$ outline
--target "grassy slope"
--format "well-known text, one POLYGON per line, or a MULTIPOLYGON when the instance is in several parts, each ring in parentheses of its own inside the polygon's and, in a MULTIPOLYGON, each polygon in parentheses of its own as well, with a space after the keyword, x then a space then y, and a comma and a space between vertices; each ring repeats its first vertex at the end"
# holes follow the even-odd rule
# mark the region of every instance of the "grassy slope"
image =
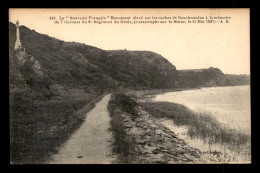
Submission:
POLYGON ((59 101, 55 100, 49 101, 36 101, 29 98, 31 97, 21 95, 21 93, 16 93, 11 96, 10 100, 12 104, 10 104, 10 158, 12 163, 42 163, 47 160, 50 155, 56 152, 59 146, 68 139, 69 136, 78 128, 85 118, 87 112, 93 108, 96 102, 102 98, 94 96, 81 100, 75 100, 71 99, 59 101))

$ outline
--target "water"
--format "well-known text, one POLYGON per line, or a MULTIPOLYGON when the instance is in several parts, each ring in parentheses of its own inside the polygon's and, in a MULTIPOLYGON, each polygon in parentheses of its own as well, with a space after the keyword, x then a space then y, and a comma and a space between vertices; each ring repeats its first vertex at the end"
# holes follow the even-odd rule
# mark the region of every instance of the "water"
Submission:
MULTIPOLYGON (((196 112, 207 112, 214 116, 218 121, 246 134, 251 135, 251 120, 250 97, 250 86, 233 86, 231 87, 220 87, 204 88, 196 90, 189 90, 176 92, 172 92, 156 95, 153 101, 163 101, 177 103, 182 104, 186 106, 192 110, 196 112)), ((250 148, 251 148, 250 144, 243 149, 238 151, 231 150, 227 147, 217 143, 213 144, 209 144, 207 140, 203 139, 191 139, 187 134, 188 128, 185 126, 176 126, 172 120, 163 119, 161 123, 176 133, 179 137, 183 139, 193 147, 200 149, 205 154, 204 156, 208 158, 209 161, 216 162, 250 162, 251 156, 250 148), (216 154, 216 153, 221 151, 222 155, 216 154), (211 154, 209 154, 215 151, 215 154, 211 154)))
POLYGON ((220 87, 204 88, 196 90, 189 90, 176 92, 172 92, 158 95, 154 98, 154 101, 164 101, 182 104, 186 106, 192 110, 196 112, 209 112, 221 122, 227 124, 232 127, 238 128, 247 133, 250 134, 251 130, 251 120, 250 97, 250 86, 234 86, 232 87, 220 87))

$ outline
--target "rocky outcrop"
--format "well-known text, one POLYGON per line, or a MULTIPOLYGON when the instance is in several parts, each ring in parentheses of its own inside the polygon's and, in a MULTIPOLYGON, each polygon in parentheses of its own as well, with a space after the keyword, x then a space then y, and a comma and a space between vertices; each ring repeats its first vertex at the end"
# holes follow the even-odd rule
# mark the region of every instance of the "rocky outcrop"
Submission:
POLYGON ((21 90, 27 89, 30 94, 35 95, 36 98, 45 98, 50 99, 50 98, 53 94, 53 92, 50 87, 51 81, 50 83, 50 79, 42 70, 41 65, 37 59, 27 53, 23 51, 18 50, 13 52, 12 51, 9 62, 10 68, 9 72, 10 76, 10 86, 12 93, 13 91, 17 91, 26 92, 21 90))
POLYGON ((30 60, 31 64, 32 62, 32 69, 33 69, 35 73, 37 73, 42 77, 43 76, 43 72, 41 71, 41 67, 38 61, 39 60, 37 60, 33 57, 31 55, 30 60))
POLYGON ((30 65, 31 68, 34 72, 35 73, 39 75, 39 77, 43 78, 41 77, 43 77, 43 73, 41 69, 41 66, 37 59, 36 60, 33 56, 29 55, 23 51, 16 51, 16 54, 15 55, 18 59, 22 67, 23 66, 26 64, 26 63, 30 65))
POLYGON ((174 132, 173 132, 164 126, 154 119, 145 111, 144 111, 142 107, 138 106, 137 108, 138 112, 138 117, 133 120, 129 114, 125 113, 121 115, 123 119, 122 123, 128 135, 134 137, 136 143, 135 148, 136 153, 139 157, 139 162, 142 163, 204 163, 205 161, 200 158, 200 151, 187 145, 185 141, 177 137, 174 132))

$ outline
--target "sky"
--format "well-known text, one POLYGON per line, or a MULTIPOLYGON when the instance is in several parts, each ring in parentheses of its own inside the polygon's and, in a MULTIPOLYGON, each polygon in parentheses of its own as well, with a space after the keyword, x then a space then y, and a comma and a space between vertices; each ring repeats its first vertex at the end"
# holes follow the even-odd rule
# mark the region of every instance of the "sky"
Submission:
POLYGON ((222 72, 230 74, 250 74, 250 23, 249 9, 9 9, 9 21, 15 23, 18 19, 20 24, 36 31, 64 41, 72 41, 82 43, 100 48, 106 50, 116 50, 120 49, 135 50, 143 50, 152 51, 161 55, 173 64, 178 70, 185 69, 194 69, 214 67, 219 68, 222 72), (51 15, 57 18, 62 17, 90 17, 115 16, 119 17, 128 16, 134 17, 147 16, 161 17, 166 16, 175 17, 182 16, 211 16, 215 17, 220 16, 224 17, 226 16, 231 17, 230 22, 222 24, 218 23, 192 23, 140 24, 65 24, 55 24, 53 20, 50 20, 51 15))

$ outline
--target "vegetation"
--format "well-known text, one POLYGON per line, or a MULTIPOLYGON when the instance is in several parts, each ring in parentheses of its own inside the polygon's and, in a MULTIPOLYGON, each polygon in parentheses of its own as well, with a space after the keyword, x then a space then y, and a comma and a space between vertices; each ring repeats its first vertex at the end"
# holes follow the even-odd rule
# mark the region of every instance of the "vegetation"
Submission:
POLYGON ((133 100, 132 100, 130 96, 127 96, 121 93, 112 94, 112 95, 108 105, 108 109, 111 117, 111 130, 113 134, 113 138, 114 138, 112 147, 113 151, 118 157, 120 163, 134 163, 138 162, 135 150, 135 145, 136 145, 134 137, 127 134, 126 130, 124 127, 122 122, 123 120, 122 114, 127 112, 128 113, 133 117, 137 116, 135 109, 135 106, 138 104, 133 100))
POLYGON ((49 156, 57 151, 58 146, 67 140, 71 133, 73 133, 80 125, 83 121, 86 113, 94 107, 96 100, 90 97, 83 100, 42 101, 32 100, 28 94, 18 92, 14 92, 10 97, 10 158, 12 163, 42 163, 47 160, 49 156), (76 112, 85 106, 87 104, 87 108, 82 112, 76 112))
POLYGON ((145 110, 154 116, 160 118, 166 117, 174 120, 174 123, 178 126, 182 126, 184 125, 188 127, 188 133, 191 138, 196 138, 200 137, 201 138, 206 139, 213 143, 219 143, 226 144, 231 147, 236 147, 236 149, 244 146, 250 143, 251 139, 249 135, 231 128, 221 123, 215 119, 212 115, 204 113, 196 113, 192 111, 186 107, 182 105, 173 103, 165 102, 144 102, 139 104, 145 108, 145 110))

